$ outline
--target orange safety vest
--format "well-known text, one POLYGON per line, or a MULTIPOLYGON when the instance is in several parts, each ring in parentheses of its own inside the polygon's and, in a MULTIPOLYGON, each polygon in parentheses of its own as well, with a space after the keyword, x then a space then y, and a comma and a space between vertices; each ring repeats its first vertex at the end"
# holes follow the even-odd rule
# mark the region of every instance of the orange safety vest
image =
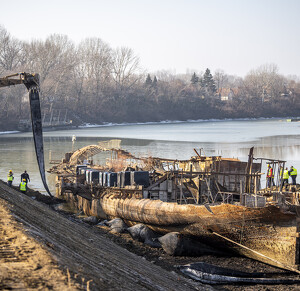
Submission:
POLYGON ((268 168, 267 174, 267 178, 274 177, 273 172, 273 170, 271 166, 270 168, 268 168))

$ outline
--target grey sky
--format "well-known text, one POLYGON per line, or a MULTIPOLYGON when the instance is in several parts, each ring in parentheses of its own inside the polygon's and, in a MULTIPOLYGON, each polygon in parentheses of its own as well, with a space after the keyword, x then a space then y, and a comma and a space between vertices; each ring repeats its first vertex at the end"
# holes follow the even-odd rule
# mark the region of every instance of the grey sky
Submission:
POLYGON ((243 76, 252 69, 267 63, 274 63, 278 65, 280 73, 286 75, 294 74, 300 76, 300 0, 153 0, 149 1, 141 0, 53 0, 49 1, 39 0, 15 1, 0 0, 0 22, 13 36, 23 40, 44 39, 51 34, 55 33, 68 35, 70 39, 77 43, 87 37, 98 37, 113 47, 126 46, 132 48, 140 58, 142 67, 153 73, 158 70, 172 70, 178 73, 184 73, 188 70, 204 71, 207 67, 214 71, 220 68, 227 73, 243 76))

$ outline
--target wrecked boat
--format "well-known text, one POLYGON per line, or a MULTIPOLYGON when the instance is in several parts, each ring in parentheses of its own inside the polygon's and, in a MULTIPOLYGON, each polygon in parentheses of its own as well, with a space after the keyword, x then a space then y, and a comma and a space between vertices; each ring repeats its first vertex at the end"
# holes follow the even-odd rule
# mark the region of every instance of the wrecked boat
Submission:
POLYGON ((50 172, 58 174, 57 194, 72 202, 87 214, 101 218, 121 218, 129 225, 143 223, 153 230, 161 233, 178 232, 220 249, 230 250, 242 255, 285 269, 300 273, 299 268, 299 220, 298 215, 299 189, 284 189, 280 187, 269 189, 260 189, 262 163, 266 162, 271 163, 279 170, 286 162, 278 160, 258 159, 253 158, 253 148, 250 149, 248 162, 243 162, 237 159, 227 159, 219 156, 207 157, 195 150, 196 155, 188 160, 174 160, 151 157, 139 158, 119 148, 118 140, 96 145, 91 145, 71 153, 67 153, 62 163, 53 167, 50 172), (110 156, 104 166, 94 165, 88 159, 101 152, 109 152, 110 156))

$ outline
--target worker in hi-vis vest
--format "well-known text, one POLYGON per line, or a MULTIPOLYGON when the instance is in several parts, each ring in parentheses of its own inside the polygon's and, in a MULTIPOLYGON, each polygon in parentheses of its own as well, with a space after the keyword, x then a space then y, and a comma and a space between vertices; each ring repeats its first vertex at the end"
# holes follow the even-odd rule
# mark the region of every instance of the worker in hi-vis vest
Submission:
POLYGON ((7 184, 10 188, 12 185, 12 181, 13 183, 14 178, 12 170, 9 170, 9 172, 7 176, 7 184))
POLYGON ((287 185, 289 182, 288 183, 289 177, 289 172, 287 167, 286 167, 283 173, 283 185, 287 185))
POLYGON ((292 165, 289 172, 290 177, 291 175, 292 180, 292 184, 295 185, 296 185, 297 170, 298 169, 295 169, 292 165))
POLYGON ((267 187, 269 188, 273 186, 273 177, 274 179, 273 168, 269 165, 271 164, 268 164, 267 175, 267 187))
POLYGON ((281 180, 281 177, 283 181, 283 173, 284 169, 281 165, 280 168, 279 177, 281 180))
POLYGON ((22 179, 24 180, 20 183, 20 191, 24 193, 28 192, 27 191, 27 186, 26 179, 22 179))

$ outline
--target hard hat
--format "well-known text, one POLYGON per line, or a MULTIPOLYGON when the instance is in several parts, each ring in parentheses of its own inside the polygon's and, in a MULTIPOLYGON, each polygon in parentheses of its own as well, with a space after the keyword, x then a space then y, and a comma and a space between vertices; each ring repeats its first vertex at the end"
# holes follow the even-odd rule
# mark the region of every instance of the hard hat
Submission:
POLYGON ((12 170, 9 170, 9 172, 12 172, 12 170))
POLYGON ((23 179, 24 182, 26 182, 26 179, 23 179))

